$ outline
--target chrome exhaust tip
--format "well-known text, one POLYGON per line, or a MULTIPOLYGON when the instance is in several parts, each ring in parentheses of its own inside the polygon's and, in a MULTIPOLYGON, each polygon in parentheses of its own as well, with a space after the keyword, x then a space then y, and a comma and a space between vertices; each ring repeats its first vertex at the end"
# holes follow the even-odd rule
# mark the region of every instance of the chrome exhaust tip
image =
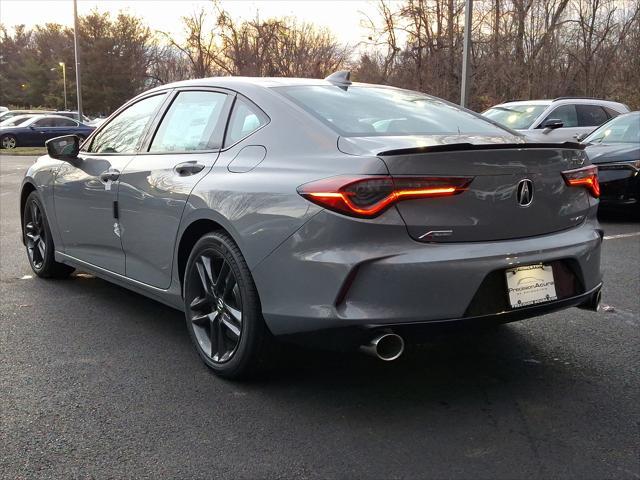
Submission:
POLYGON ((360 349, 363 352, 376 357, 384 361, 392 361, 398 359, 404 351, 405 344, 402 337, 394 333, 385 332, 375 336, 366 344, 361 346, 360 349))
POLYGON ((599 289, 588 301, 578 307, 579 308, 596 312, 598 311, 601 300, 602 293, 599 289))

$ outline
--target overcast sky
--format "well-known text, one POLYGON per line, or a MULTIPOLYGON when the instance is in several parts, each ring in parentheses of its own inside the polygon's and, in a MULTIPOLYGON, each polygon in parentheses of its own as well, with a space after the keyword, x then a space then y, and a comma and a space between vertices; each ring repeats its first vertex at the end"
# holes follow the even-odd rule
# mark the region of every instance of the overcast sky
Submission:
MULTIPOLYGON (((362 24, 366 19, 365 14, 375 19, 379 18, 377 12, 377 0, 222 0, 222 6, 235 18, 253 19, 259 13, 260 18, 293 16, 301 20, 330 28, 339 40, 353 46, 366 39, 367 30, 362 24)), ((108 11, 114 14, 121 10, 142 17, 152 29, 165 31, 179 36, 181 29, 180 17, 188 15, 202 6, 208 6, 211 2, 203 0, 78 0, 78 10, 80 15, 85 14, 96 8, 101 11, 108 11)), ((48 22, 73 25, 73 0, 0 0, 0 22, 8 27, 18 24, 24 24, 29 27, 48 22)))

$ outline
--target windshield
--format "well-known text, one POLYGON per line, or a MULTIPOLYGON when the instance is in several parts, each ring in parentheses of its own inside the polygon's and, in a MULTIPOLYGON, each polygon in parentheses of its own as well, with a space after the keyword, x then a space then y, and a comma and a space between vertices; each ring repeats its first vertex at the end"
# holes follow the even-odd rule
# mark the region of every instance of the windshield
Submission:
POLYGON ((463 110, 442 100, 415 92, 393 88, 353 86, 347 88, 327 85, 309 86, 276 87, 275 89, 288 98, 344 136, 381 136, 404 135, 462 134, 505 135, 504 130, 474 114, 463 110))
POLYGON ((598 143, 606 144, 613 143, 640 143, 640 112, 635 112, 630 114, 617 117, 608 122, 597 129, 584 139, 583 143, 591 144, 598 143))
POLYGON ((517 104, 519 105, 511 105, 495 106, 482 113, 483 115, 512 129, 528 129, 538 117, 547 107, 546 105, 517 104))
POLYGON ((32 118, 34 117, 30 115, 21 116, 23 115, 19 116, 16 116, 5 120, 1 122, 0 121, 0 126, 18 126, 26 122, 32 118))

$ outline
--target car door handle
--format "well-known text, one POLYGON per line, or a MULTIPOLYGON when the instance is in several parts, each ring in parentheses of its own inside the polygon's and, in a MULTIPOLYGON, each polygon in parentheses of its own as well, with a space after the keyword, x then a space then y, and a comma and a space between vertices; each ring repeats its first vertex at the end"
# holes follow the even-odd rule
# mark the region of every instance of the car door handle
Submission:
POLYGON ((102 173, 101 173, 99 177, 101 181, 105 182, 110 181, 114 181, 118 180, 120 173, 118 170, 108 170, 102 173))
POLYGON ((205 168, 205 165, 198 163, 194 161, 190 161, 188 162, 184 162, 179 164, 175 166, 174 170, 181 176, 187 176, 199 173, 201 171, 205 168))

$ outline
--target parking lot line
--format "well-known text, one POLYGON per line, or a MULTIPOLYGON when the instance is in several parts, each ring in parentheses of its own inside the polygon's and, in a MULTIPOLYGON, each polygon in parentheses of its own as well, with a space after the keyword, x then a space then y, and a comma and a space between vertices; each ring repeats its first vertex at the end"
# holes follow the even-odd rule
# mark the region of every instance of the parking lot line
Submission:
POLYGON ((603 236, 604 240, 608 240, 615 239, 625 238, 637 236, 640 236, 640 232, 633 232, 631 233, 619 234, 615 235, 603 236))

